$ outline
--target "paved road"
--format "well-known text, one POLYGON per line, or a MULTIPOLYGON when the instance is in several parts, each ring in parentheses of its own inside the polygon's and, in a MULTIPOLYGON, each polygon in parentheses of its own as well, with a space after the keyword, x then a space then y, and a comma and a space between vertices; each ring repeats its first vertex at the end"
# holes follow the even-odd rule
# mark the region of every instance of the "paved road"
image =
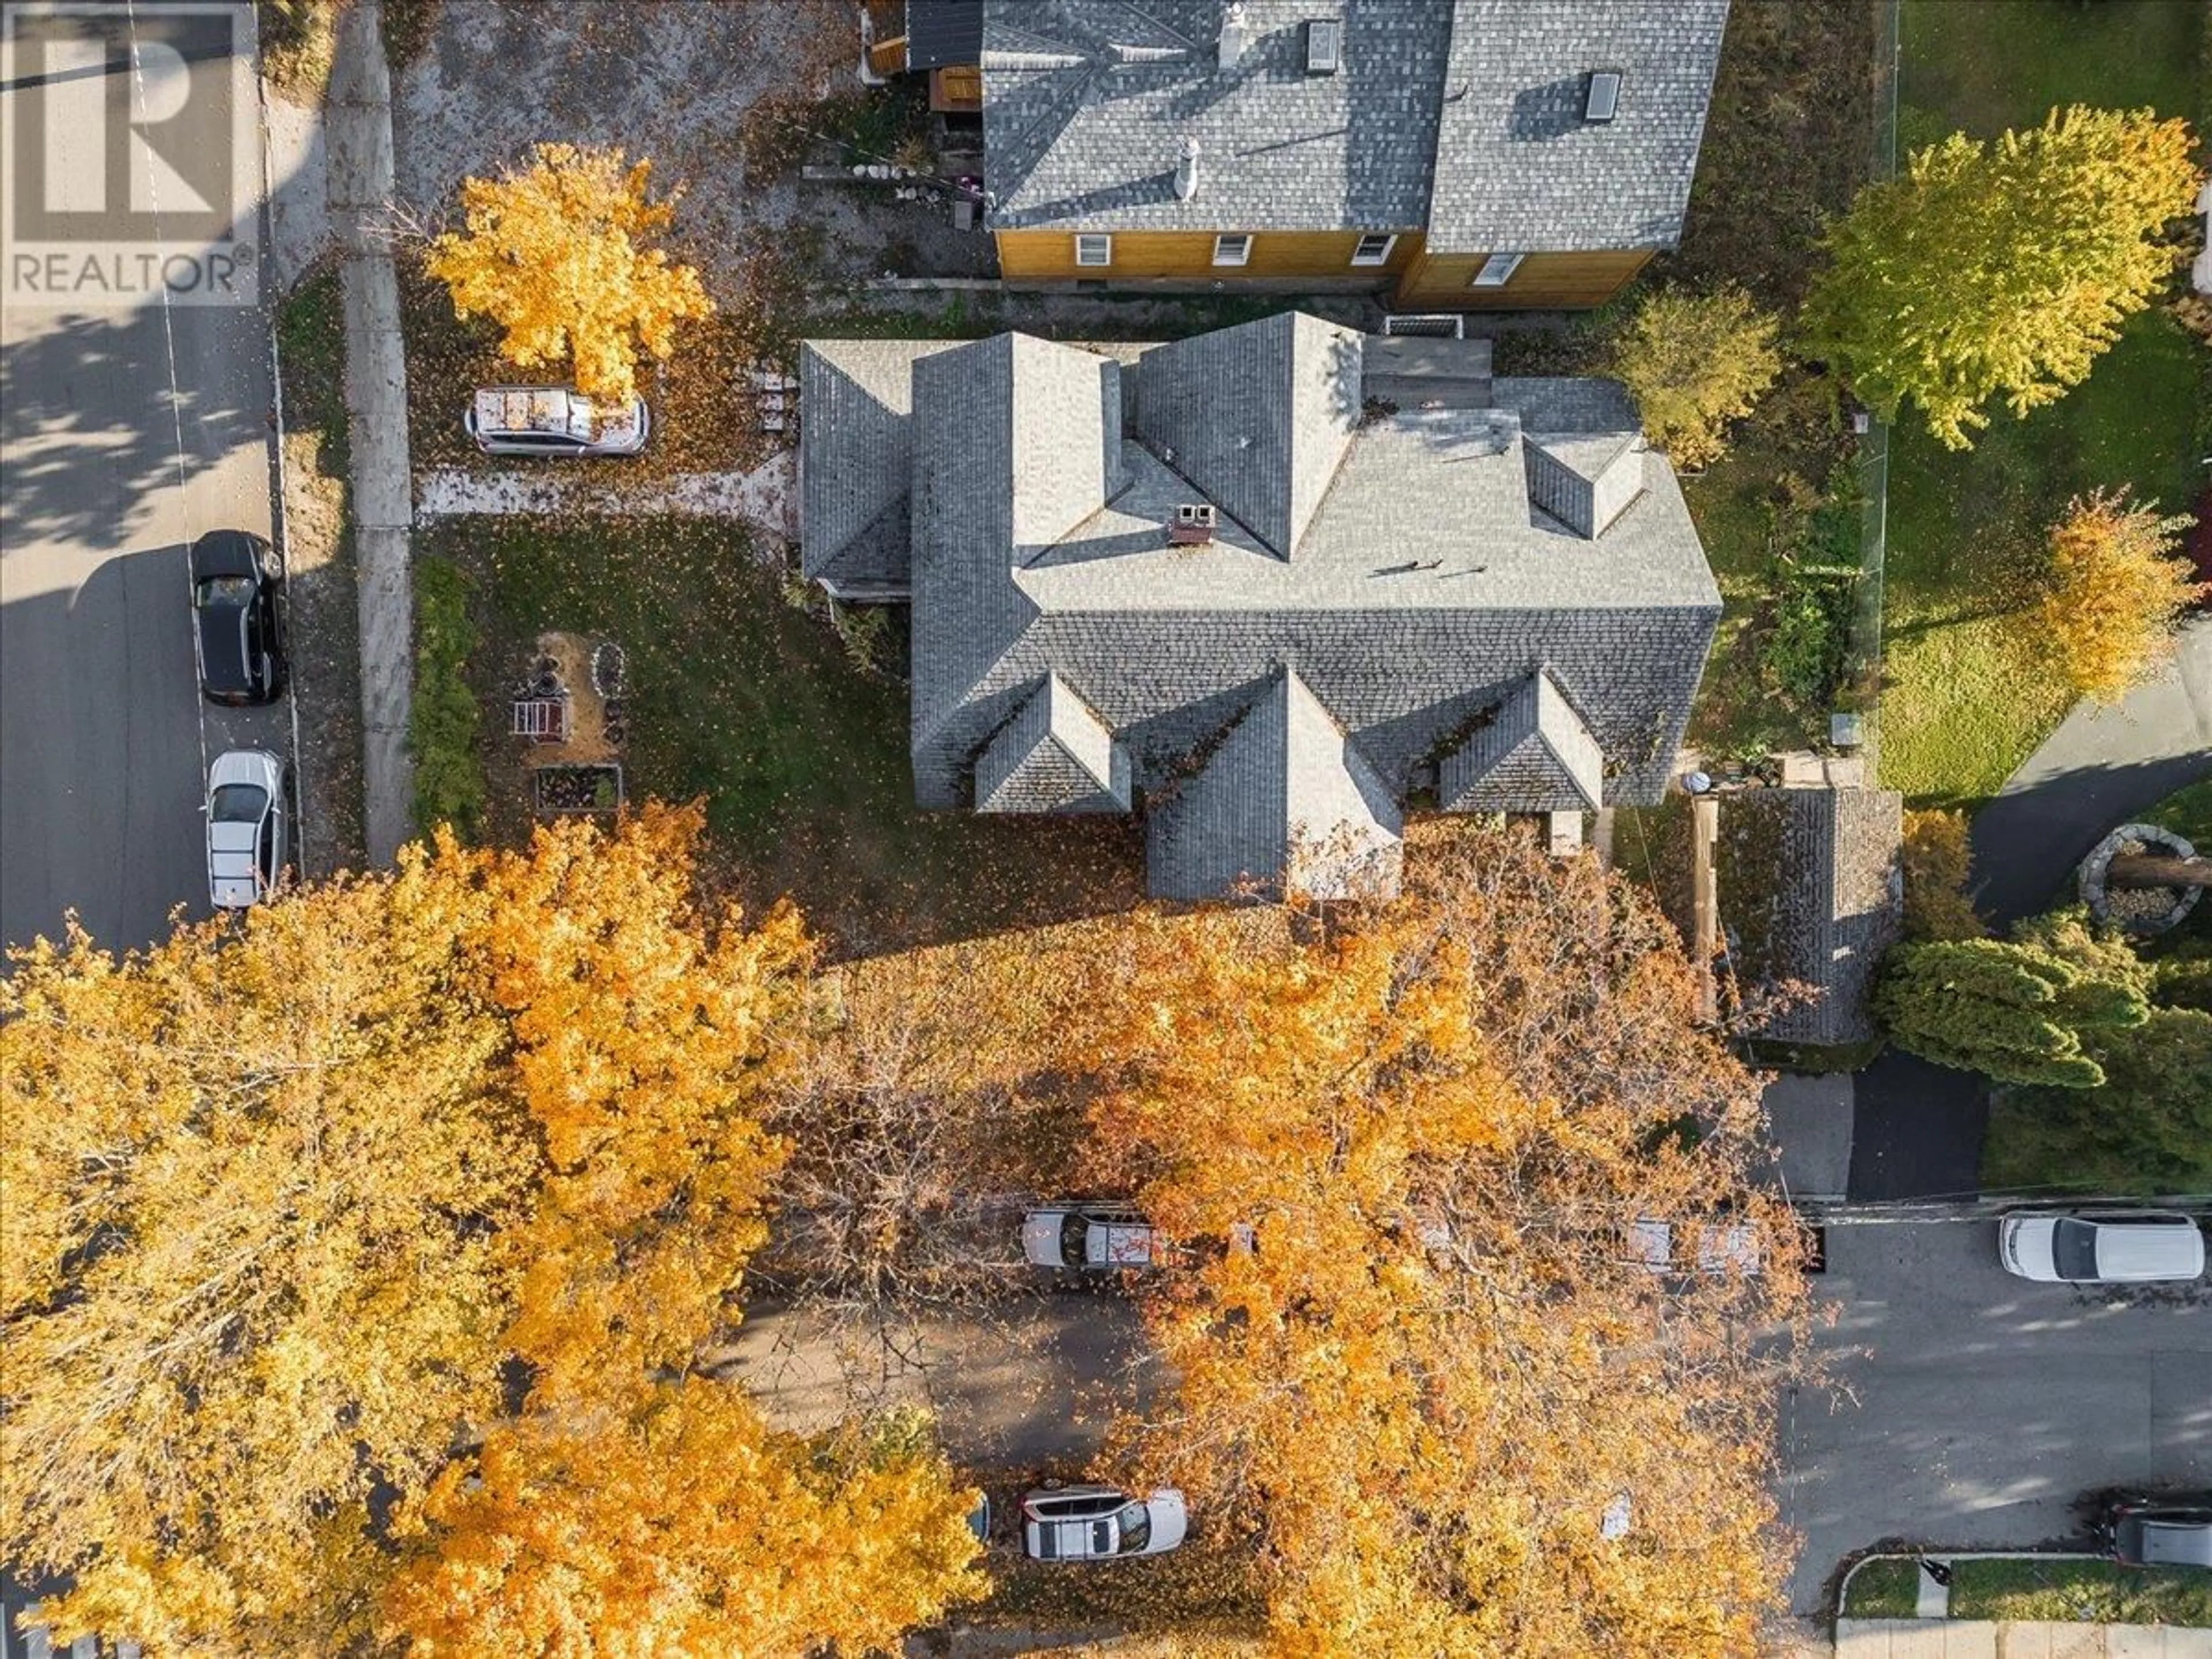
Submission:
MULTIPOLYGON (((197 696, 184 548, 203 530, 226 526, 270 533, 273 453, 267 314, 263 309, 161 305, 76 313, 10 307, 0 314, 0 941, 55 933, 72 907, 101 944, 128 947, 163 935, 172 906, 208 912, 201 822, 205 757, 235 745, 292 749, 289 702, 264 710, 217 710, 197 696)), ((67 130, 64 169, 88 173, 102 166, 99 127, 67 130)), ((15 133, 19 101, 46 96, 45 87, 0 88, 0 118, 15 133)), ((228 96, 256 100, 253 64, 231 59, 228 96)), ((141 15, 140 29, 159 31, 161 20, 141 15)))
POLYGON ((1077 1471, 1098 1448, 1115 1410, 1142 1407, 1159 1382, 1158 1366, 1146 1357, 1139 1320, 1130 1301, 1109 1291, 1075 1291, 1011 1299, 985 1316, 926 1320, 914 1334, 908 1363, 883 1365, 878 1349, 842 1356, 818 1322, 770 1308, 751 1309, 734 1351, 738 1374, 780 1425, 804 1431, 825 1427, 850 1408, 856 1396, 848 1381, 855 1375, 869 1404, 922 1403, 935 1411, 945 1443, 955 1458, 970 1468, 1077 1471))
POLYGON ((1822 1339, 1856 1400, 1800 1396, 1784 1416, 1783 1513, 1807 1538, 1792 1586, 1793 1606, 1802 1615, 1817 1611, 1823 1583, 1844 1554, 1895 1536, 1944 1547, 2017 1547, 2068 1534, 2071 1501, 2083 1491, 2116 1483, 2175 1480, 2212 1485, 2212 1285, 2136 1292, 2133 1300, 2015 1279, 1996 1265, 1994 1222, 1925 1224, 1834 1226, 1827 1233, 1830 1267, 1820 1295, 1841 1310, 1839 1323, 1822 1339))

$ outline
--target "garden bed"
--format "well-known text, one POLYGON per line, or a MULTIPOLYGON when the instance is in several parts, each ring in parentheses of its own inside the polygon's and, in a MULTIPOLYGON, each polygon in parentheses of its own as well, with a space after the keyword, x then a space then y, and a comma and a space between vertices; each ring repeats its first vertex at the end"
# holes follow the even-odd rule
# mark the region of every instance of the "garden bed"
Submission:
MULTIPOLYGON (((754 907, 788 893, 838 949, 862 953, 1127 908, 1143 896, 1142 831, 1122 818, 1010 820, 921 811, 913 803, 905 685, 855 664, 809 590, 783 574, 741 527, 724 521, 641 518, 580 521, 457 517, 417 532, 421 549, 453 559, 473 576, 472 599, 486 639, 474 659, 477 696, 495 708, 510 695, 513 664, 532 659, 548 629, 622 641, 629 742, 623 758, 628 799, 705 799, 713 840, 705 860, 711 875, 754 907)), ((530 827, 526 753, 488 720, 481 751, 492 785, 487 836, 497 842, 518 841, 530 827)))

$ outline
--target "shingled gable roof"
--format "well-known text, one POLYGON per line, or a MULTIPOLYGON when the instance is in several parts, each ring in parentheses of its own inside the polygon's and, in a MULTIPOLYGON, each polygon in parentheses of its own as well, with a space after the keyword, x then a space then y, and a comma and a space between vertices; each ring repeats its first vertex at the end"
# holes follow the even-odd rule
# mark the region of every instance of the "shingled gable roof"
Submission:
POLYGON ((1717 890, 1720 915, 1738 943, 1739 969, 1753 987, 1792 981, 1813 989, 1813 998, 1767 1021, 1756 1034, 1774 1041, 1830 1045, 1860 1043, 1877 1035, 1869 1001, 1881 958, 1902 932, 1902 797, 1896 792, 1851 787, 1789 787, 1735 792, 1721 801, 1717 850, 1717 890))
POLYGON ((976 762, 975 810, 992 812, 1128 811, 1132 804, 1128 760, 1123 746, 1056 673, 1048 673, 1044 682, 988 745, 976 762))
POLYGON ((1431 252, 1670 247, 1680 239, 1727 13, 1727 0, 1246 0, 1243 52, 1228 70, 1218 66, 1223 0, 988 0, 983 26, 985 145, 993 228, 1425 231, 1431 252), (1341 25, 1341 67, 1333 74, 1306 74, 1306 24, 1320 18, 1341 25), (1620 104, 1610 122, 1583 120, 1590 71, 1621 72, 1620 104), (1176 195, 1173 179, 1187 139, 1199 143, 1199 189, 1188 201, 1176 195))
MULTIPOLYGON (((1266 428, 1290 477, 1244 507, 1291 548, 1287 558, 1227 511, 1211 544, 1169 545, 1162 526, 1177 504, 1251 486, 1205 444, 1186 452, 1148 428, 1147 417, 1181 419, 1205 392, 1224 408, 1283 414, 1305 357, 1326 357, 1334 407, 1360 408, 1365 342, 1307 318, 1244 324, 1208 349, 1131 345, 1115 357, 1012 335, 958 345, 914 362, 911 428, 912 750, 917 801, 927 807, 1016 810, 1038 719, 1087 744, 1089 779, 1155 811, 1168 791, 1189 796, 1192 768, 1233 750, 1215 778, 1244 775, 1233 757, 1267 734, 1239 722, 1286 670, 1334 725, 1343 769, 1396 802, 1431 781, 1476 721, 1513 730, 1518 696, 1565 778, 1547 776, 1525 797, 1493 790, 1505 811, 1656 799, 1663 787, 1719 611, 1719 599, 1673 472, 1661 455, 1633 444, 1633 408, 1614 382, 1444 377, 1481 405, 1376 410, 1346 434, 1332 417, 1307 441, 1294 415, 1266 428), (1641 493, 1594 538, 1571 533, 1531 499, 1522 419, 1540 431, 1619 444, 1641 493), (1078 706, 1121 747, 1127 780, 1103 772, 1078 706)), ((1229 865, 1252 871, 1255 845, 1231 813, 1184 805, 1157 847, 1160 890, 1194 891, 1229 865), (1187 848, 1190 835, 1224 836, 1211 864, 1187 848)), ((821 427, 802 428, 806 468, 869 468, 873 456, 826 447, 821 427)), ((1082 777, 1060 773, 1089 810, 1102 805, 1082 777)))
POLYGON ((1726 0, 1456 0, 1437 140, 1437 163, 1425 227, 1431 252, 1673 247, 1680 240, 1727 18, 1726 0), (1590 71, 1607 70, 1622 74, 1617 112, 1609 122, 1583 119, 1590 71))
POLYGON ((994 198, 988 221, 994 228, 1078 224, 1097 228, 1413 229, 1425 220, 1441 79, 1452 20, 1448 9, 1418 0, 1247 0, 1244 51, 1229 72, 1218 69, 1222 0, 992 0, 985 10, 983 61, 986 174, 994 198), (1339 19, 1346 31, 1344 65, 1335 75, 1306 75, 1304 23, 1317 17, 1339 19), (1177 198, 1173 177, 1187 138, 1200 144, 1200 184, 1195 201, 1177 198))
POLYGON ((1527 678, 1486 724, 1450 752, 1438 767, 1439 807, 1452 811, 1591 811, 1601 805, 1603 753, 1549 672, 1541 670, 1527 678))
POLYGON ((1347 898, 1395 892, 1401 867, 1402 817, 1394 795, 1295 670, 1283 669, 1217 739, 1197 774, 1174 785, 1148 818, 1148 866, 1152 893, 1175 899, 1224 898, 1247 886, 1295 888, 1315 898, 1347 898))
POLYGON ((871 456, 871 465, 802 466, 799 483, 804 574, 842 584, 905 582, 910 532, 908 520, 912 365, 918 358, 947 349, 951 343, 933 341, 827 340, 804 343, 800 357, 800 399, 814 441, 801 453, 871 456))
POLYGON ((1279 557, 1291 557, 1332 481, 1359 418, 1359 335, 1309 315, 1288 312, 1245 326, 1219 330, 1158 347, 1146 356, 1137 387, 1137 428, 1152 451, 1279 557))

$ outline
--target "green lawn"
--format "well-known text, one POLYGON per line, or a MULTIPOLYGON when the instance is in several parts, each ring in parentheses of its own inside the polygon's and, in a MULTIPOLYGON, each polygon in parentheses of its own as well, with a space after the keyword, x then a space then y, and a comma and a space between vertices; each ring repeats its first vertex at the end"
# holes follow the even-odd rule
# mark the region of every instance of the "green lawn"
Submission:
POLYGON ((1850 1576, 1842 1616, 1855 1619, 1900 1619, 1916 1616, 1921 1570, 1915 1559, 1886 1558, 1867 1562, 1850 1576))
MULTIPOLYGON (((1120 908, 1141 897, 1140 842, 1122 820, 996 821, 964 813, 925 814, 913 805, 905 687, 889 676, 857 668, 823 616, 790 605, 776 571, 762 567, 744 532, 728 523, 675 519, 557 521, 466 518, 445 521, 419 538, 427 553, 451 557, 471 574, 484 640, 471 664, 479 697, 495 708, 528 665, 537 634, 555 628, 616 639, 628 654, 630 738, 624 761, 630 798, 706 799, 721 876, 751 902, 788 893, 840 947, 872 950, 1120 908)), ((501 734, 486 741, 493 837, 511 840, 526 823, 518 749, 501 734)), ((503 714, 485 726, 504 734, 503 714)))
MULTIPOLYGON (((1883 781, 1920 804, 1972 803, 1990 796, 2063 714, 2070 699, 2038 662, 2029 620, 2047 528, 2076 492, 2125 485, 2178 511, 2190 505, 2196 485, 2191 433, 2204 383, 2199 348, 2170 316, 2156 310, 2136 316, 2081 386, 2022 422, 1999 408, 1970 453, 1948 453, 1925 434, 1908 404, 1892 438, 1885 619, 1887 684, 1881 726, 1883 781)), ((2056 102, 2077 101, 2196 117, 2202 95, 2203 10, 2195 0, 1905 0, 1899 143, 1923 143, 1960 128, 1981 136, 2036 123, 2056 102)))
POLYGON ((2132 1569, 2106 1562, 2010 1558, 1954 1562, 1948 1613, 1953 1619, 2074 1621, 2212 1627, 2212 1573, 2182 1568, 2132 1569))

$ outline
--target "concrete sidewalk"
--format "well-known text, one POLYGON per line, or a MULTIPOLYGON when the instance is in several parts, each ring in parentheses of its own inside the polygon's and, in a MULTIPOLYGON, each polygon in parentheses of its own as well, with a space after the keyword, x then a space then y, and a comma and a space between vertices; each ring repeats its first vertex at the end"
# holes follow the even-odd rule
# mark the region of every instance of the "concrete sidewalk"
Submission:
POLYGON ((340 11, 325 114, 328 210, 339 238, 345 342, 345 374, 357 570, 363 742, 364 841, 371 866, 389 866, 411 832, 412 767, 406 746, 411 694, 410 479, 404 345, 396 270, 380 228, 395 194, 390 77, 382 45, 380 0, 359 0, 340 11))
POLYGON ((1997 1622, 1940 1620, 1844 1620, 1837 1623, 1836 1659, 2204 1659, 2212 1655, 2212 1630, 2054 1622, 1997 1622))

